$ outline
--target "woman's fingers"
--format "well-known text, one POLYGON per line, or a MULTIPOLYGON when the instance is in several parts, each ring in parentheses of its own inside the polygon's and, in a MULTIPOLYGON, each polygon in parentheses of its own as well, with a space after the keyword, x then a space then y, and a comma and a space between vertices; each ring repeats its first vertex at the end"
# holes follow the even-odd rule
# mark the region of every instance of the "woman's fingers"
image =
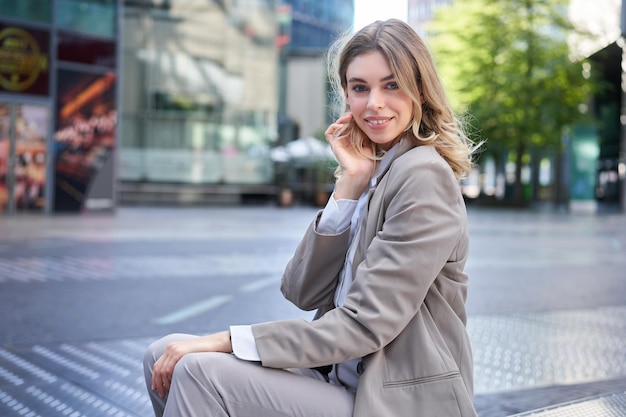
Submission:
POLYGON ((224 331, 215 334, 174 342, 167 345, 163 354, 155 363, 153 367, 151 386, 152 390, 156 390, 161 398, 165 397, 170 389, 172 379, 174 370, 177 364, 184 355, 194 352, 224 352, 228 353, 232 352, 232 345, 229 331, 224 331))
POLYGON ((167 373, 165 370, 165 362, 167 358, 164 355, 156 362, 153 369, 152 388, 158 392, 160 398, 165 398, 169 389, 171 378, 167 378, 167 373))
POLYGON ((341 124, 349 122, 352 118, 353 117, 352 113, 348 112, 340 117, 341 118, 337 119, 336 123, 341 123, 341 124))
POLYGON ((161 398, 165 397, 169 391, 171 384, 172 377, 174 369, 177 363, 183 355, 183 353, 180 346, 175 342, 168 345, 164 353, 155 363, 153 368, 152 383, 152 388, 156 390, 161 398))
POLYGON ((171 357, 166 357, 164 362, 157 376, 157 379, 155 383, 156 389, 159 394, 160 398, 165 398, 170 389, 172 378, 173 373, 176 362, 172 361, 171 357))
POLYGON ((337 119, 337 120, 329 126, 325 132, 325 136, 328 142, 332 145, 336 141, 342 137, 342 134, 345 128, 347 123, 352 119, 352 113, 348 113, 337 119))

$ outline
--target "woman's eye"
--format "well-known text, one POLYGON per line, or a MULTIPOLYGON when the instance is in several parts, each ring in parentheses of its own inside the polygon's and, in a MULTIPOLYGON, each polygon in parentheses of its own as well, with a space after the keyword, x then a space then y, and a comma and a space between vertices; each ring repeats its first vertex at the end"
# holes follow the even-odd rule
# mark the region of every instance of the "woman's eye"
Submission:
POLYGON ((387 88, 390 89, 398 89, 399 87, 398 83, 396 82, 391 82, 387 84, 387 88))
POLYGON ((361 85, 355 85, 353 88, 354 91, 357 92, 362 92, 367 91, 367 88, 365 86, 361 85))

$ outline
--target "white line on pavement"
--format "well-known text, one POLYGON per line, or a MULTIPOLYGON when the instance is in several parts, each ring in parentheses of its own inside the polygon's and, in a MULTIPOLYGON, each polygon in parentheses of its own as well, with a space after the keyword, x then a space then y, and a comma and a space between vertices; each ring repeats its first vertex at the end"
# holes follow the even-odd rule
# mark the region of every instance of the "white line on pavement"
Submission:
POLYGON ((164 325, 176 323, 191 317, 213 309, 223 305, 231 301, 234 297, 225 295, 218 296, 215 296, 203 301, 191 305, 154 320, 155 324, 164 325))
POLYGON ((281 281, 280 277, 272 276, 272 277, 256 280, 245 284, 239 287, 239 290, 243 292, 251 292, 256 291, 263 288, 271 286, 276 285, 281 281))

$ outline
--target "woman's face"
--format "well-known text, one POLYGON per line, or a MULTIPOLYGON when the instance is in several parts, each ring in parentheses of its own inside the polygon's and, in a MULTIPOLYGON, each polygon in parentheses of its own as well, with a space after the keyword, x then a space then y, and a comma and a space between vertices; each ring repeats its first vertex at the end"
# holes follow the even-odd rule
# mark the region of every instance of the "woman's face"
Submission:
POLYGON ((346 94, 349 107, 355 122, 371 141, 377 144, 381 149, 388 150, 397 142, 411 121, 413 106, 411 98, 401 91, 386 59, 380 52, 374 51, 362 55, 356 56, 347 67, 346 75, 347 83, 346 94))

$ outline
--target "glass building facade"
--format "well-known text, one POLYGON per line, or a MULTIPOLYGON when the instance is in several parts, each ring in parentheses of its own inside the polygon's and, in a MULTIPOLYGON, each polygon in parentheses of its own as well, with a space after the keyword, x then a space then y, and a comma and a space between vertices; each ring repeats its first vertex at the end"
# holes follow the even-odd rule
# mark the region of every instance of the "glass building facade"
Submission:
POLYGON ((289 13, 289 40, 281 51, 281 67, 283 71, 281 93, 280 119, 282 123, 281 128, 281 142, 287 142, 296 138, 316 136, 325 129, 334 116, 330 108, 325 56, 329 46, 339 35, 353 27, 354 13, 354 0, 285 0, 289 13))
POLYGON ((236 192, 273 183, 273 172, 269 152, 271 145, 276 141, 278 100, 277 3, 272 0, 206 0, 202 1, 174 0, 167 1, 124 0, 122 49, 123 53, 122 105, 119 176, 125 187, 140 193, 141 187, 150 184, 175 191, 183 186, 225 186, 236 192))
POLYGON ((293 51, 305 51, 310 50, 325 51, 339 34, 353 26, 354 12, 354 0, 288 0, 284 2, 291 6, 292 14, 292 33, 290 47, 293 51))
POLYGON ((407 21, 422 37, 426 36, 425 25, 429 23, 433 19, 435 11, 438 7, 448 5, 452 3, 452 0, 408 0, 407 21))
POLYGON ((117 137, 119 12, 122 2, 114 0, 0 0, 0 215, 22 212, 79 212, 83 210, 110 209, 115 207, 115 166, 117 137))

